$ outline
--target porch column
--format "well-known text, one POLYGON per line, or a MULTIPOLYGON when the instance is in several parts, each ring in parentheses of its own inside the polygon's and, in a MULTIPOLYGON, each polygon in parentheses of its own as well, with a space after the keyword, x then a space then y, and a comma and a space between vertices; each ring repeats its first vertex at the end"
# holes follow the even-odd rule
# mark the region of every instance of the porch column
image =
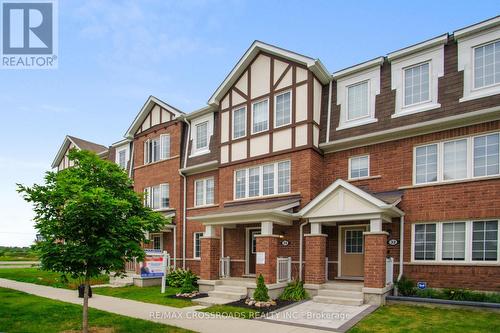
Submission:
POLYGON ((257 254, 256 263, 256 276, 263 275, 265 283, 268 284, 276 283, 278 249, 280 236, 273 234, 273 222, 265 221, 261 223, 261 234, 256 236, 256 250, 257 254), (265 257, 263 263, 259 260, 262 255, 265 257))
POLYGON ((204 235, 200 238, 201 248, 200 275, 201 280, 215 280, 219 278, 219 271, 220 249, 220 239, 216 237, 215 232, 215 227, 213 226, 207 225, 205 229, 204 235))
POLYGON ((313 222, 311 225, 311 229, 310 234, 305 234, 305 259, 306 263, 305 268, 304 282, 308 284, 322 284, 326 282, 326 273, 325 269, 326 261, 326 243, 327 235, 322 233, 321 223, 313 222))
POLYGON ((370 221, 370 231, 364 233, 364 242, 365 246, 364 261, 364 287, 369 288, 384 288, 386 285, 386 267, 387 243, 388 233, 382 230, 382 219, 374 219, 370 221))

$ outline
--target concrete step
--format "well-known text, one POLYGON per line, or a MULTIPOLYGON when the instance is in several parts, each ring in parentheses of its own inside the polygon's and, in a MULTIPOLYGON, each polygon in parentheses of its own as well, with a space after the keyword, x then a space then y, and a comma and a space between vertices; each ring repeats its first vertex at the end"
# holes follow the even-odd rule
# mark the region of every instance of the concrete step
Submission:
POLYGON ((224 298, 212 297, 205 297, 201 298, 193 300, 193 302, 198 303, 196 304, 207 306, 216 305, 225 304, 233 302, 233 300, 228 299, 224 298))
POLYGON ((256 283, 251 279, 221 279, 217 285, 218 286, 229 286, 248 287, 254 287, 255 289, 256 283))
POLYGON ((318 296, 313 296, 313 301, 318 303, 335 304, 346 305, 359 306, 363 304, 363 300, 361 299, 356 299, 341 297, 318 296))
POLYGON ((342 282, 328 282, 322 285, 321 284, 321 289, 332 290, 333 290, 356 291, 361 292, 363 287, 363 283, 342 282))
POLYGON ((213 290, 215 291, 209 291, 208 293, 209 297, 221 298, 230 300, 234 301, 246 298, 247 294, 245 293, 230 292, 222 291, 213 290))
POLYGON ((364 300, 363 299, 364 295, 363 296, 363 292, 358 291, 342 290, 321 289, 319 290, 318 291, 318 296, 337 297, 341 297, 364 300))
POLYGON ((246 294, 247 292, 247 288, 245 287, 240 286, 222 285, 216 285, 215 287, 215 291, 229 292, 234 293, 246 294))

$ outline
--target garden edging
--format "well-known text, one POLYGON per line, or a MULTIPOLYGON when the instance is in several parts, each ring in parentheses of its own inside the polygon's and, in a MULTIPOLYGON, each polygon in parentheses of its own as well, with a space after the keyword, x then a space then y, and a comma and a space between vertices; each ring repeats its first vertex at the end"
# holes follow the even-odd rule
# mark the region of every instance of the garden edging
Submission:
POLYGON ((430 298, 414 297, 400 296, 387 296, 386 298, 387 304, 403 304, 414 305, 435 306, 444 307, 467 308, 478 308, 490 310, 497 312, 500 312, 500 303, 477 302, 471 301, 461 301, 440 299, 430 298))

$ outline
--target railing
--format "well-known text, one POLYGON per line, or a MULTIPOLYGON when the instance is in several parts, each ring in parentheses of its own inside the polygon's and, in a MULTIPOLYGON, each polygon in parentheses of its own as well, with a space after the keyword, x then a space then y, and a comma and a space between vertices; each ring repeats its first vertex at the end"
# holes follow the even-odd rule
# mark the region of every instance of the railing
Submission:
POLYGON ((286 282, 291 280, 291 257, 278 257, 277 260, 277 282, 286 282))
POLYGON ((386 257, 386 285, 393 283, 393 270, 394 260, 392 257, 388 257, 387 259, 386 257))
POLYGON ((137 263, 137 259, 135 258, 131 261, 126 261, 125 264, 125 270, 126 272, 130 272, 137 273, 138 269, 137 263))
POLYGON ((225 278, 230 276, 230 257, 228 256, 226 257, 221 257, 220 262, 220 276, 221 278, 225 278))
POLYGON ((325 281, 328 281, 328 268, 329 264, 328 260, 329 261, 328 257, 326 257, 325 260, 325 281))

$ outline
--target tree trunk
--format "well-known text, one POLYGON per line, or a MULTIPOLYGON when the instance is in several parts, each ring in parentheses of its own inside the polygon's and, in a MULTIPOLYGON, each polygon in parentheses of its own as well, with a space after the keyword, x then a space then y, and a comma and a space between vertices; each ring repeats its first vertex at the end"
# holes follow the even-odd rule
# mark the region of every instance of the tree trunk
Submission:
POLYGON ((89 289, 89 279, 85 277, 84 288, 84 292, 83 311, 83 323, 82 332, 84 333, 88 333, 88 328, 89 330, 88 323, 88 309, 89 289))

